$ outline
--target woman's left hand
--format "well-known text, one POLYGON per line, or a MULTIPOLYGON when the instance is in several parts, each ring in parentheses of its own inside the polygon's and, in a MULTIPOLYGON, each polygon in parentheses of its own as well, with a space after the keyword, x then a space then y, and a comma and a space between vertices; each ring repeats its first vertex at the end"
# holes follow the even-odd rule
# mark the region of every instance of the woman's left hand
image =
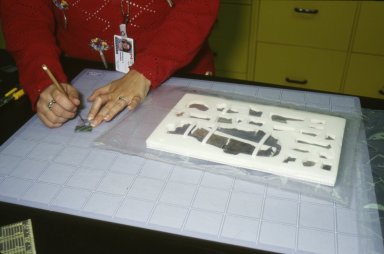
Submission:
POLYGON ((130 110, 136 108, 145 98, 149 91, 151 82, 143 75, 137 71, 131 69, 125 76, 110 83, 100 88, 96 89, 88 99, 92 104, 90 111, 88 115, 88 119, 94 128, 104 121, 109 121, 115 117, 116 115, 127 107, 130 110))

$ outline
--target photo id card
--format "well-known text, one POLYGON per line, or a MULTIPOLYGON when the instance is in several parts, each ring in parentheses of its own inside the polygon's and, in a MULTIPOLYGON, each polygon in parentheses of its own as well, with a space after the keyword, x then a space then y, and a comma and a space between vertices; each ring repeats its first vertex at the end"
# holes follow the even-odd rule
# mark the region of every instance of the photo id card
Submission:
POLYGON ((128 73, 129 69, 129 67, 133 65, 134 61, 134 42, 132 38, 125 37, 117 35, 114 36, 115 56, 115 67, 116 71, 122 72, 124 73, 128 73))

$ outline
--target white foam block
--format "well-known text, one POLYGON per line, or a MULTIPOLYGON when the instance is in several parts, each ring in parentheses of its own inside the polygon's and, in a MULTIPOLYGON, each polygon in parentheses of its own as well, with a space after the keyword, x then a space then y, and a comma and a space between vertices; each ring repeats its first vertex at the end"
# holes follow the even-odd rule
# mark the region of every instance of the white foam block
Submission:
POLYGON ((283 176, 331 186, 335 185, 338 171, 344 131, 346 122, 343 118, 285 108, 225 99, 219 97, 191 94, 186 94, 167 115, 147 139, 146 143, 149 148, 248 169, 261 171, 283 176))

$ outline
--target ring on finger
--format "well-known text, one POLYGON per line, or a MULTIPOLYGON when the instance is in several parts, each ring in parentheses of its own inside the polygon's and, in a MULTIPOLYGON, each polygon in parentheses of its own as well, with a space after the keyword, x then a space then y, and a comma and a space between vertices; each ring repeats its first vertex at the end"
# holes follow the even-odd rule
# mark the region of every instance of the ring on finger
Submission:
POLYGON ((49 109, 50 111, 56 102, 54 99, 51 99, 47 104, 48 109, 49 109))
POLYGON ((118 100, 123 100, 126 104, 127 105, 131 102, 128 97, 124 96, 120 96, 119 95, 118 100))

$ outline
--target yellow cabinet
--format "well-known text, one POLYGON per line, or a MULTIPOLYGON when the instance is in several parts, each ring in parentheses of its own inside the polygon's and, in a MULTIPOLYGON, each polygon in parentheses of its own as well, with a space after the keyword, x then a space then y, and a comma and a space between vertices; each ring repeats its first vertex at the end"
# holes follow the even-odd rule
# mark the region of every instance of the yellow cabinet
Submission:
POLYGON ((350 41, 357 2, 333 1, 278 1, 262 0, 260 3, 260 13, 258 25, 258 41, 278 43, 331 49, 340 50, 347 50, 350 41))
POLYGON ((0 25, 0 49, 6 48, 5 47, 5 42, 2 31, 1 30, 1 23, 0 25))
POLYGON ((283 85, 293 87, 298 87, 307 89, 320 90, 339 92, 346 55, 346 53, 332 50, 325 50, 310 48, 262 43, 258 43, 255 68, 255 80, 267 83, 283 85))
POLYGON ((260 0, 259 13, 254 71, 254 80, 256 81, 309 89, 334 92, 341 92, 344 70, 347 60, 347 56, 357 8, 357 2, 335 1, 278 1, 260 0))
POLYGON ((377 98, 384 99, 384 56, 379 56, 359 54, 352 54, 351 59, 348 70, 348 73, 344 90, 345 93, 350 94, 377 98))
POLYGON ((0 49, 1 49, 5 48, 5 44, 4 39, 1 33, 0 34, 0 49))
POLYGON ((353 46, 353 51, 357 52, 384 55, 384 3, 382 2, 369 1, 362 3, 358 22, 356 32, 356 34, 353 46))
POLYGON ((384 98, 379 91, 384 90, 383 74, 384 70, 384 1, 352 1, 292 0, 221 0, 220 10, 218 20, 210 38, 211 45, 216 53, 217 76, 241 79, 321 91, 335 92, 379 98, 384 98))
POLYGON ((369 1, 361 3, 360 10, 357 21, 355 37, 354 35, 352 50, 344 86, 344 93, 384 99, 384 2, 369 1))
POLYGON ((243 1, 239 2, 227 0, 221 2, 218 18, 210 36, 209 42, 215 54, 215 61, 217 76, 241 79, 246 79, 247 75, 249 55, 248 50, 250 43, 251 17, 251 8, 250 1, 243 1))

